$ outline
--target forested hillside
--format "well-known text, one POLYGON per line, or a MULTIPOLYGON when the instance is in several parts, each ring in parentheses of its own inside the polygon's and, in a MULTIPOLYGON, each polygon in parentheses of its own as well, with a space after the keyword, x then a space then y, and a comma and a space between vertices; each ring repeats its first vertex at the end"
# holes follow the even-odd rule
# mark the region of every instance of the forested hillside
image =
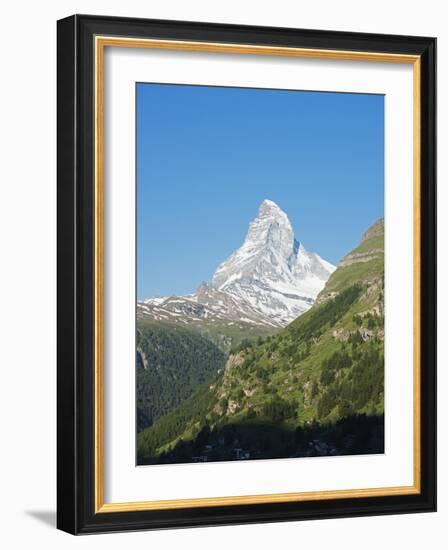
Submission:
POLYGON ((257 342, 242 342, 232 350, 222 371, 170 414, 158 420, 138 436, 138 463, 176 462, 293 456, 303 456, 384 452, 383 420, 384 406, 384 228, 381 220, 367 231, 359 246, 344 258, 325 286, 314 306, 284 329, 257 342))
POLYGON ((137 432, 149 426, 158 418, 170 412, 178 405, 189 397, 197 387, 223 367, 225 362, 225 355, 214 343, 194 331, 148 321, 139 321, 137 327, 137 355, 136 384, 137 406, 137 432))

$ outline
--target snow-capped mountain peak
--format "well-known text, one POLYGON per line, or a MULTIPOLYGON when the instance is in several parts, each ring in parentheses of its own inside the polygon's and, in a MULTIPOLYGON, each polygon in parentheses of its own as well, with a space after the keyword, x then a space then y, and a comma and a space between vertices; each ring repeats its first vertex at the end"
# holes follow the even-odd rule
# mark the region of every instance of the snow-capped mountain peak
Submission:
POLYGON ((217 320, 228 319, 233 322, 237 320, 271 326, 284 326, 309 309, 331 274, 335 270, 334 266, 313 252, 308 252, 302 244, 295 239, 293 228, 287 214, 273 201, 266 199, 260 205, 257 216, 251 221, 243 244, 216 269, 210 284, 202 284, 195 293, 184 297, 152 298, 141 303, 139 309, 141 315, 151 315, 162 320, 167 316, 174 317, 182 316, 182 321, 191 314, 196 321, 214 318, 217 320))
POLYGON ((323 260, 316 254, 307 251, 304 246, 295 239, 292 226, 287 215, 277 204, 270 200, 264 200, 261 204, 256 218, 251 222, 245 239, 241 247, 218 267, 212 279, 213 287, 246 301, 255 309, 280 325, 285 325, 311 307, 316 297, 335 268, 332 264, 323 260))

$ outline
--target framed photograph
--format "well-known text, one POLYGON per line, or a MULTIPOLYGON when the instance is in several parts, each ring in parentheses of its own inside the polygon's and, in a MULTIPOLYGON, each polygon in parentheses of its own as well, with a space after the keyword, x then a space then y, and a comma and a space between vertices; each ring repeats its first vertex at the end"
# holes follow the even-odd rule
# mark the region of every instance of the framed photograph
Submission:
POLYGON ((435 38, 431 38, 75 15, 58 22, 58 528, 73 534, 432 511, 436 508, 436 427, 435 38))

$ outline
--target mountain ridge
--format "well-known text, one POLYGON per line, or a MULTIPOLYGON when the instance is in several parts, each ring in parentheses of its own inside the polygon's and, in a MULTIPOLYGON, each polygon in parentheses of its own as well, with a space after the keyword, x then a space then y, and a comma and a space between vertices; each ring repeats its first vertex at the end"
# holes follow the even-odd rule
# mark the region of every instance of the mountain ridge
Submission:
POLYGON ((185 324, 200 325, 225 321, 256 325, 263 327, 283 327, 310 308, 335 267, 315 253, 307 251, 302 243, 296 240, 291 224, 286 213, 273 201, 266 199, 260 204, 257 216, 251 221, 243 244, 218 266, 210 282, 201 284, 193 294, 183 296, 156 297, 137 302, 137 318, 151 317, 157 320, 185 324))

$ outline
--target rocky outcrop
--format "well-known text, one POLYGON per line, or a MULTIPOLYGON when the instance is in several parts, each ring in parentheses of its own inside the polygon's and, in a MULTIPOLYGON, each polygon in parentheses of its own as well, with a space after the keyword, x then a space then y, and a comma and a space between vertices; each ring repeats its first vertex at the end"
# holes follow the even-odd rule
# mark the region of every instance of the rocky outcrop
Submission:
POLYGON ((384 218, 381 218, 375 223, 366 230, 362 237, 361 242, 363 242, 371 238, 378 236, 384 235, 384 218))

